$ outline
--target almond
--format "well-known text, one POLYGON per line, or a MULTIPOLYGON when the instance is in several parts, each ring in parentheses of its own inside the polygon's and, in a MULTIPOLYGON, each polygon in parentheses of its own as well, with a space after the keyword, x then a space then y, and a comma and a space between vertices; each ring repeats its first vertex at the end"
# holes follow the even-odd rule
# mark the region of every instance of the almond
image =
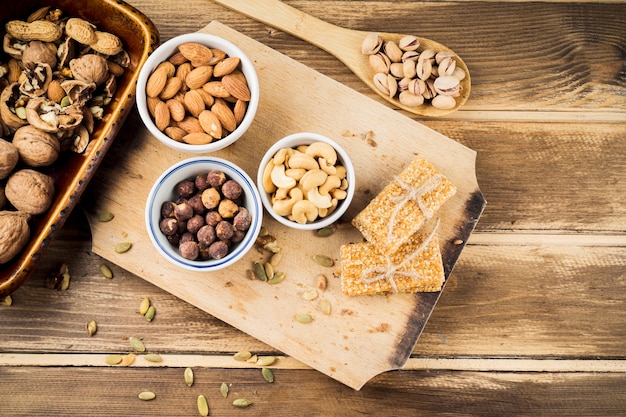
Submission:
POLYGON ((180 102, 174 99, 170 99, 166 101, 166 103, 170 112, 171 119, 178 122, 184 119, 186 112, 184 105, 180 102))
POLYGON ((170 124, 170 114, 168 106, 165 102, 160 101, 155 108, 155 123, 158 129, 162 131, 170 124))
POLYGON ((185 117, 184 119, 177 123, 178 127, 184 130, 188 133, 203 133, 204 131, 199 121, 196 117, 185 117))
POLYGON ((173 97, 179 92, 182 87, 182 80, 175 76, 168 79, 162 91, 159 96, 163 100, 167 100, 173 97))
POLYGON ((199 66, 194 69, 190 71, 188 75, 185 78, 185 82, 189 89, 193 90, 199 88, 204 84, 209 81, 213 74, 213 66, 199 66))
POLYGON ((198 117, 198 120, 204 131, 213 137, 217 139, 221 138, 223 133, 222 126, 218 117, 213 111, 209 110, 203 110, 198 117))
POLYGON ((164 130, 165 134, 176 141, 181 142, 183 141, 183 137, 187 135, 188 134, 186 131, 179 127, 175 126, 169 126, 164 130))
POLYGON ((201 112, 206 109, 205 103, 201 94, 196 90, 191 90, 184 94, 184 104, 188 112, 195 117, 198 117, 201 112))
POLYGON ((150 76, 146 84, 146 93, 148 97, 158 97, 162 91, 166 84, 167 80, 167 68, 163 67, 158 67, 150 76))
POLYGON ((222 77, 222 84, 224 88, 228 91, 230 95, 240 100, 246 101, 250 101, 251 97, 251 94, 244 75, 240 73, 232 73, 222 77))
POLYGON ((214 138, 210 135, 203 132, 201 133, 190 133, 186 135, 182 138, 183 141, 189 144, 194 144, 198 145, 211 143, 212 142, 214 138))
POLYGON ((237 100, 233 108, 233 113, 237 124, 241 123, 245 115, 247 108, 247 102, 242 100, 237 100))
POLYGON ((191 71, 193 69, 190 62, 185 62, 177 67, 175 75, 179 78, 184 82, 187 76, 191 71))
POLYGON ((56 103, 60 103, 62 99, 66 96, 65 90, 61 87, 61 83, 55 79, 50 82, 47 93, 50 100, 56 103))
POLYGON ((157 67, 157 69, 163 67, 166 69, 166 73, 168 78, 174 76, 176 71, 176 67, 172 63, 168 61, 165 61, 160 63, 157 67))
POLYGON ((237 127, 237 123, 233 112, 225 102, 221 99, 216 99, 215 104, 211 107, 211 111, 216 115, 224 129, 230 132, 234 131, 237 127))
POLYGON ((210 107, 214 104, 215 98, 202 88, 200 88, 196 90, 202 97, 204 101, 206 107, 210 107))
POLYGON ((210 65, 215 65, 221 61, 226 57, 226 53, 223 51, 219 49, 212 48, 211 51, 213 55, 213 57, 210 63, 210 65))
POLYGON ((207 47, 198 43, 188 42, 188 43, 181 44, 178 48, 181 54, 192 63, 193 66, 196 67, 204 65, 208 65, 213 57, 212 51, 207 47))
POLYGON ((204 90, 214 97, 218 97, 223 98, 229 97, 231 95, 222 83, 222 81, 211 81, 201 86, 204 90))
POLYGON ((213 73, 214 77, 221 77, 231 73, 239 66, 240 62, 240 58, 236 57, 230 57, 221 61, 215 65, 213 73))
POLYGON ((147 104, 148 110, 152 117, 154 118, 155 116, 155 112, 156 106, 161 100, 157 97, 148 97, 147 100, 147 104))
POLYGON ((167 60, 176 66, 181 65, 189 61, 188 60, 180 51, 173 55, 167 60))

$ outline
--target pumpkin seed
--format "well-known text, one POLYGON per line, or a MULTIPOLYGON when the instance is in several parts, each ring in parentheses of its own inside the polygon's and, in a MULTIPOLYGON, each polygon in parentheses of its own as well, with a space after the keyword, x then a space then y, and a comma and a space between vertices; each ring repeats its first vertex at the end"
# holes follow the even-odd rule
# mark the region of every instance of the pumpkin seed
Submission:
POLYGON ((131 249, 132 245, 132 243, 128 242, 122 242, 117 244, 116 243, 115 249, 114 247, 115 252, 119 254, 124 253, 131 249))
POLYGON ((270 261, 271 266, 275 269, 277 267, 278 267, 283 257, 283 253, 281 252, 277 252, 279 253, 275 253, 271 256, 270 261))
POLYGON ((254 355, 252 356, 248 359, 245 361, 248 363, 253 363, 253 364, 257 362, 258 358, 257 355, 254 355))
POLYGON ((306 313, 297 313, 295 317, 295 319, 299 322, 304 324, 313 322, 313 318, 310 314, 306 313))
POLYGON ((262 375, 265 380, 270 383, 274 382, 274 377, 273 373, 270 368, 264 367, 262 369, 262 375))
POLYGON ((11 306, 12 304, 12 298, 9 294, 8 296, 5 296, 2 302, 5 306, 11 306))
POLYGON ((99 268, 101 273, 104 277, 108 279, 112 279, 113 278, 113 274, 112 271, 108 265, 104 264, 100 264, 99 268))
POLYGON ((116 365, 122 362, 122 356, 118 354, 110 354, 105 357, 105 362, 109 365, 116 365))
POLYGON ((114 214, 109 212, 102 212, 98 214, 98 221, 101 222, 107 222, 111 221, 114 217, 114 214))
POLYGON ((156 394, 154 392, 150 391, 144 391, 138 394, 139 399, 145 401, 154 400, 152 399, 156 398, 156 394))
POLYGON ((87 332, 89 336, 93 336, 97 331, 97 324, 95 320, 90 320, 86 325, 87 332))
POLYGON ((151 362, 158 363, 162 362, 162 358, 159 354, 155 353, 149 353, 144 356, 144 357, 147 361, 151 362))
POLYGON ((262 247, 266 250, 274 254, 282 252, 281 251, 281 249, 275 241, 272 241, 267 243, 262 247))
POLYGON ((21 106, 15 108, 15 113, 20 119, 25 120, 26 120, 26 112, 25 107, 21 106))
POLYGON ((263 366, 269 366, 273 364, 276 360, 276 357, 272 356, 261 356, 263 357, 259 357, 256 362, 256 365, 263 366))
POLYGON ((136 356, 134 353, 128 353, 127 355, 123 357, 120 363, 121 366, 129 366, 133 364, 135 362, 136 356))
POLYGON ((66 107, 70 105, 71 104, 69 96, 65 95, 61 100, 60 105, 62 107, 66 107))
POLYGON ((253 355, 248 351, 244 350, 236 353, 233 356, 235 360, 244 362, 248 360, 253 355))
POLYGON ((259 261, 255 261, 253 265, 253 271, 256 278, 262 281, 267 281, 267 277, 263 263, 259 261))
POLYGON ((322 299, 321 301, 320 299, 320 308, 323 314, 328 315, 330 315, 331 311, 331 306, 330 302, 326 299, 322 299))
POLYGON ((336 227, 335 225, 332 225, 328 226, 318 230, 315 234, 319 237, 326 237, 330 236, 335 233, 336 229, 336 227))
POLYGON ((129 339, 130 344, 133 349, 137 352, 145 352, 146 349, 144 344, 139 338, 132 336, 129 339))
POLYGON ((139 310, 140 314, 145 316, 150 306, 150 301, 148 298, 144 298, 141 302, 139 308, 139 310))
POLYGON ((322 266, 329 267, 333 267, 334 263, 333 259, 325 255, 317 254, 313 256, 313 260, 318 264, 322 266))
POLYGON ((326 289, 327 285, 327 281, 328 283, 326 276, 322 274, 319 274, 316 279, 316 285, 317 289, 322 290, 322 291, 326 289))
POLYGON ((67 272, 63 273, 63 276, 60 287, 60 290, 64 291, 68 289, 70 284, 70 281, 71 277, 69 273, 69 269, 66 269, 67 272))
POLYGON ((318 297, 318 293, 316 289, 310 289, 302 293, 302 298, 307 301, 311 301, 316 299, 318 297))
POLYGON ((197 398, 197 406, 199 414, 203 417, 207 417, 209 415, 209 411, 208 404, 206 397, 203 395, 199 395, 197 398))
POLYGON ((188 367, 187 367, 184 372, 184 378, 185 384, 189 387, 191 387, 193 385, 194 381, 194 374, 192 369, 188 367))
POLYGON ((229 390, 229 388, 227 384, 225 383, 221 383, 220 387, 220 391, 221 395, 225 398, 227 398, 229 390))
POLYGON ((253 403, 252 402, 245 398, 238 398, 234 400, 232 404, 236 407, 243 408, 245 408, 251 405, 253 403))
POLYGON ((266 262, 264 265, 265 274, 268 279, 272 279, 274 275, 274 269, 270 262, 266 262))
POLYGON ((283 281, 285 277, 285 273, 281 271, 277 272, 275 272, 274 276, 267 282, 270 284, 274 285, 279 283, 283 281))
POLYGON ((150 305, 145 315, 145 319, 150 322, 154 319, 156 311, 153 305, 150 305))

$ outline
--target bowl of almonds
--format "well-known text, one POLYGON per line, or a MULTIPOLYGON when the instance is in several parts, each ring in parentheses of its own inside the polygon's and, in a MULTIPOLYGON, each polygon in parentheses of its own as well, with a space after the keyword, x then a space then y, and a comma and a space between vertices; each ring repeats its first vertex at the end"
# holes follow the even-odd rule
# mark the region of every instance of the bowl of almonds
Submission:
POLYGON ((334 141, 320 134, 309 132, 301 132, 284 137, 273 144, 265 154, 260 163, 257 176, 257 184, 264 207, 273 218, 288 227, 303 230, 318 230, 337 222, 349 207, 355 192, 355 172, 348 154, 334 141))
POLYGON ((227 267, 241 259, 254 245, 262 224, 263 208, 257 188, 246 172, 233 163, 223 159, 207 156, 197 156, 178 162, 166 170, 155 182, 148 196, 145 209, 145 223, 150 238, 155 248, 164 258, 183 269, 202 272, 212 271, 227 267))
POLYGON ((254 119, 259 104, 259 82, 253 63, 237 46, 226 40, 214 35, 203 33, 192 33, 176 37, 164 43, 152 54, 143 67, 137 83, 137 106, 143 122, 154 137, 167 146, 182 152, 201 154, 218 151, 232 144, 244 134, 254 119))

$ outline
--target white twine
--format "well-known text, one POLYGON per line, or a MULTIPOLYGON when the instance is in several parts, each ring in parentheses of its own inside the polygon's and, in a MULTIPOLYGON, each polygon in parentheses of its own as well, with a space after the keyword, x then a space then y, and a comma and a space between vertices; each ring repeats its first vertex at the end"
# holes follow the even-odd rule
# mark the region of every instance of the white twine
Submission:
POLYGON ((395 180, 397 183, 405 192, 399 196, 393 197, 391 199, 396 205, 391 215, 388 226, 388 234, 387 238, 389 242, 393 241, 393 233, 396 222, 396 218, 404 206, 410 201, 416 201, 426 220, 430 219, 434 213, 429 210, 425 205, 422 198, 425 194, 437 188, 442 182, 442 178, 440 174, 435 174, 424 182, 421 186, 413 187, 405 183, 398 178, 395 180))
POLYGON ((388 281, 392 288, 393 293, 399 292, 393 275, 399 275, 411 278, 420 278, 421 274, 417 272, 405 271, 400 271, 406 264, 410 262, 426 248, 434 236, 438 228, 440 220, 438 219, 432 231, 416 250, 402 262, 399 264, 394 266, 390 256, 387 257, 387 267, 383 268, 379 266, 366 269, 361 275, 361 281, 367 285, 375 282, 384 280, 388 281), (369 275, 373 275, 373 277, 368 277, 369 275))

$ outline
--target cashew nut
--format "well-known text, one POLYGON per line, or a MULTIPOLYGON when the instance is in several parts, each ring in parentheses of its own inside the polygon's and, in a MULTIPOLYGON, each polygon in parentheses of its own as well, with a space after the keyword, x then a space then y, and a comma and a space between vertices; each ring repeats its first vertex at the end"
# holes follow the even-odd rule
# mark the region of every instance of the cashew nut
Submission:
POLYGON ((319 193, 322 195, 329 195, 330 191, 332 190, 340 187, 342 182, 342 180, 338 177, 334 175, 329 175, 323 184, 319 186, 319 193))
POLYGON ((307 192, 307 199, 313 203, 317 208, 329 208, 332 204, 330 195, 321 195, 318 188, 313 188, 307 192))
POLYGON ((318 209, 311 201, 307 200, 301 200, 296 202, 293 206, 292 213, 289 217, 291 220, 295 221, 300 224, 304 224, 308 221, 312 222, 317 218, 318 214, 318 209))
POLYGON ((335 165, 337 161, 337 154, 334 148, 330 145, 324 142, 314 142, 307 147, 306 154, 311 156, 315 158, 323 158, 331 165, 335 165))
POLYGON ((335 165, 328 163, 325 158, 321 157, 319 159, 318 157, 318 162, 321 169, 329 175, 335 175, 337 170, 335 166, 335 165))
POLYGON ((276 187, 272 181, 271 176, 272 169, 274 166, 273 160, 270 160, 270 161, 266 166, 264 169, 262 179, 262 184, 264 189, 266 193, 270 194, 276 191, 276 187))
POLYGON ((328 176, 325 172, 320 169, 314 169, 306 172, 300 180, 299 183, 303 190, 308 192, 310 190, 318 187, 323 184, 326 180, 328 176))
POLYGON ((317 161, 310 155, 302 153, 296 153, 290 157, 287 161, 289 168, 301 168, 307 170, 319 169, 319 165, 317 161))
POLYGON ((304 197, 302 191, 298 188, 292 188, 289 192, 289 199, 277 200, 274 202, 272 207, 276 214, 283 216, 287 216, 291 214, 294 208, 294 205, 303 200, 304 197))
POLYGON ((285 175, 285 165, 274 165, 271 171, 270 176, 272 181, 276 187, 281 188, 291 188, 296 185, 296 181, 292 178, 285 175))
POLYGON ((336 165, 335 168, 336 168, 336 172, 335 175, 339 177, 341 180, 345 179, 347 175, 347 171, 344 165, 336 165))
POLYGON ((285 175, 292 178, 298 182, 307 171, 305 169, 299 168, 291 168, 285 170, 285 175))

